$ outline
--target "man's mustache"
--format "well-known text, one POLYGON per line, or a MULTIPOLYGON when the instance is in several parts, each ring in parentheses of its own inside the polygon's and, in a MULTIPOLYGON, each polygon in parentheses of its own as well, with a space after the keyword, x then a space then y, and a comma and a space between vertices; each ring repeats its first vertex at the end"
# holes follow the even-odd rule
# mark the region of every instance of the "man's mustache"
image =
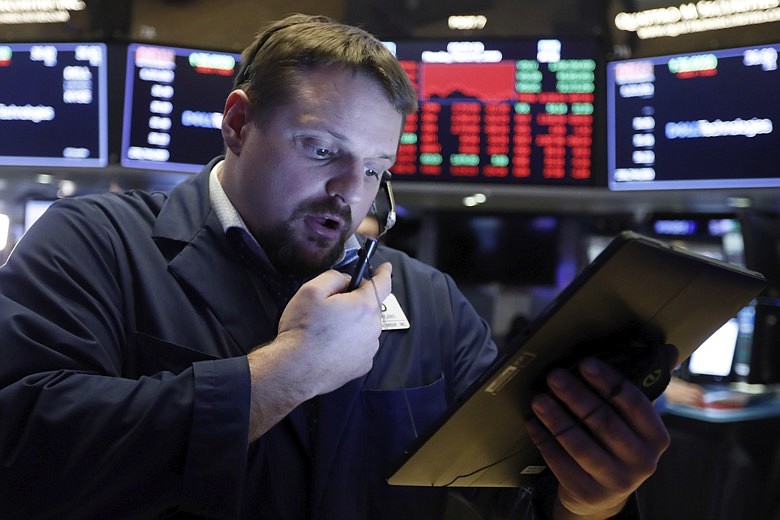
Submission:
POLYGON ((351 207, 345 204, 340 204, 333 198, 322 200, 309 202, 302 205, 296 212, 296 217, 301 217, 310 214, 330 214, 339 217, 344 223, 346 229, 351 229, 352 225, 351 207))

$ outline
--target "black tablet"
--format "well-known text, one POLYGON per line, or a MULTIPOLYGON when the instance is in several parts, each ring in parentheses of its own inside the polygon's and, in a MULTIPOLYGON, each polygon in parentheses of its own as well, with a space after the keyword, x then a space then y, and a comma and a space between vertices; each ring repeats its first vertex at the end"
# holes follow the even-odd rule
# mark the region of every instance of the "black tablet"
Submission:
POLYGON ((615 238, 609 245, 534 321, 524 336, 513 341, 499 359, 437 423, 410 446, 388 479, 389 484, 423 486, 515 487, 531 484, 547 466, 527 434, 524 420, 531 417, 530 403, 546 373, 554 366, 592 354, 591 346, 608 343, 611 337, 624 343, 629 334, 647 335, 657 341, 671 343, 678 348, 681 361, 689 357, 696 348, 754 298, 765 286, 765 279, 758 273, 716 260, 631 232, 624 232, 615 238))

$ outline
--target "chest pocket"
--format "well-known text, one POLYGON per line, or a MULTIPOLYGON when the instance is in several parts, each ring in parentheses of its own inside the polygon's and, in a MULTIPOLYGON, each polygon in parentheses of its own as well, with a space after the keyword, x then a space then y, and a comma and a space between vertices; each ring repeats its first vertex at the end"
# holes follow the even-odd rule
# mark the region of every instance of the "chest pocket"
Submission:
POLYGON ((439 509, 443 504, 443 493, 441 489, 388 486, 385 480, 389 475, 400 457, 416 438, 430 428, 446 409, 445 380, 443 376, 425 386, 388 390, 363 390, 364 410, 368 424, 364 448, 366 469, 364 477, 369 483, 365 517, 381 520, 403 518, 413 519, 422 518, 437 518, 441 517, 439 509), (436 495, 442 495, 437 500, 436 495))
POLYGON ((420 435, 424 433, 445 410, 447 405, 444 378, 440 377, 432 383, 424 386, 389 390, 364 390, 362 396, 368 427, 366 448, 374 453, 369 459, 377 462, 379 473, 386 476, 397 459, 410 444, 420 435))

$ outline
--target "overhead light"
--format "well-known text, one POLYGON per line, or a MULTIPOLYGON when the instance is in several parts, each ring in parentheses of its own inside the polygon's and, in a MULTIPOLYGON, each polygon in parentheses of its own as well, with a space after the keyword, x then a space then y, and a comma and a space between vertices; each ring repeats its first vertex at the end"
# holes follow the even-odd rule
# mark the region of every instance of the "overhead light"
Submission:
POLYGON ((464 206, 469 207, 473 207, 486 202, 488 197, 482 193, 476 193, 469 196, 464 197, 462 202, 464 206))
POLYGON ((748 197, 740 197, 734 196, 736 197, 728 197, 727 202, 727 206, 734 208, 750 208, 752 205, 752 199, 748 197))
POLYGON ((71 180, 61 180, 58 185, 57 197, 59 198, 68 197, 72 196, 76 191, 77 186, 75 182, 71 180))
POLYGON ((52 23, 65 23, 70 21, 72 12, 83 11, 87 8, 86 2, 82 0, 33 2, 29 1, 7 0, 0 0, 0 25, 11 24, 52 23))
POLYGON ((482 15, 454 15, 448 17, 448 27, 452 30, 480 30, 484 28, 487 22, 486 16, 482 15))
POLYGON ((616 15, 614 22, 617 29, 636 33, 641 40, 660 37, 675 37, 681 35, 726 29, 780 21, 780 7, 777 0, 754 2, 727 0, 703 0, 695 3, 691 2, 635 12, 621 12, 616 15))

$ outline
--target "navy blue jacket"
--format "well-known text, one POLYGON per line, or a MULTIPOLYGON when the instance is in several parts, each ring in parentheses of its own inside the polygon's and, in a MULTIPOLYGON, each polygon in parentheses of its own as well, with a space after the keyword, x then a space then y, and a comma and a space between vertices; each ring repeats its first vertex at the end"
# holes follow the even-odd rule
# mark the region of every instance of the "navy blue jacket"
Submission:
POLYGON ((317 400, 317 407, 301 407, 250 446, 247 442, 250 381, 246 353, 275 337, 276 323, 264 313, 261 296, 222 230, 208 199, 208 167, 167 194, 135 192, 84 197, 56 202, 19 243, 0 273, 0 518, 145 518, 197 516, 223 518, 290 519, 327 519, 438 518, 444 503, 441 489, 390 487, 384 481, 394 460, 411 441, 493 361, 496 351, 486 326, 448 276, 397 251, 381 247, 374 259, 393 263, 393 290, 412 326, 407 330, 383 331, 373 369, 368 374, 317 400))

